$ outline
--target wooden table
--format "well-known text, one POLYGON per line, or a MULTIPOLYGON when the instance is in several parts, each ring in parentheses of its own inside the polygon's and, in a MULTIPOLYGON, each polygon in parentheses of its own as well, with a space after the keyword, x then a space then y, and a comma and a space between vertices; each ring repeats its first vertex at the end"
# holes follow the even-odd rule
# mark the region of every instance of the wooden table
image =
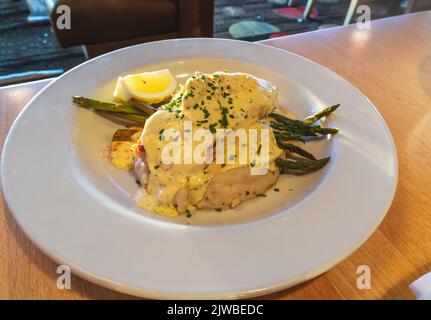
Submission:
MULTIPOLYGON (((263 297, 271 299, 349 299, 378 298, 389 299, 414 298, 408 287, 411 282, 431 270, 431 171, 429 163, 431 159, 431 48, 431 11, 416 14, 394 17, 372 22, 371 30, 360 30, 353 26, 335 28, 269 40, 265 44, 292 51, 309 58, 335 71, 359 88, 377 107, 390 127, 397 146, 399 159, 399 181, 397 193, 391 208, 382 224, 364 245, 347 259, 323 275, 300 286, 263 297), (356 267, 363 264, 371 267, 372 285, 371 290, 359 290, 356 286, 356 267)), ((0 219, 0 298, 74 299, 81 298, 132 298, 100 287, 73 276, 71 290, 58 290, 56 286, 56 264, 41 253, 28 239, 16 224, 13 217, 2 200, 0 219)), ((0 140, 2 145, 7 132, 18 113, 30 98, 52 80, 45 80, 0 89, 0 140)))

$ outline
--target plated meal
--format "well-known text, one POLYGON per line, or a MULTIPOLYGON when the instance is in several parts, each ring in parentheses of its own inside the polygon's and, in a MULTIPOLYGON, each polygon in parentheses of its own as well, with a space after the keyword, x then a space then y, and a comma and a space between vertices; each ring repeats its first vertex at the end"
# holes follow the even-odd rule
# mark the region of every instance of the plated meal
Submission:
POLYGON ((325 128, 315 123, 329 115, 338 108, 338 104, 324 109, 302 121, 294 118, 292 114, 278 105, 278 89, 270 82, 245 73, 215 72, 211 74, 196 72, 179 86, 169 69, 119 77, 113 95, 117 102, 108 102, 77 96, 73 97, 73 102, 85 108, 94 110, 101 115, 129 128, 117 130, 113 135, 110 153, 112 164, 119 169, 134 170, 140 188, 135 197, 137 205, 155 213, 171 217, 186 214, 189 218, 196 209, 222 210, 235 207, 245 200, 265 195, 266 191, 276 183, 280 174, 302 175, 316 171, 324 167, 330 158, 317 159, 298 144, 335 134, 339 131, 334 128, 325 128), (206 140, 191 138, 196 129, 208 133, 206 140), (198 151, 202 153, 204 162, 185 158, 189 155, 193 155, 198 151), (256 140, 257 132, 262 135, 265 130, 267 139, 256 140), (175 162, 163 153, 169 149, 175 162), (231 147, 229 152, 226 142, 230 137, 231 147), (254 132, 256 141, 254 150, 252 144, 254 132), (252 168, 256 170, 261 167, 261 172, 253 172, 252 168))
POLYGON ((246 298, 282 290, 318 276, 344 259, 361 245, 379 225, 391 203, 397 185, 397 155, 389 129, 372 103, 353 85, 325 67, 292 53, 260 44, 221 39, 176 39, 133 46, 98 57, 73 69, 56 79, 32 99, 14 123, 5 142, 0 165, 2 186, 7 204, 20 227, 40 249, 59 264, 67 264, 76 275, 111 289, 142 297, 175 299, 246 298), (23 155, 27 150, 31 139, 31 161, 23 155))

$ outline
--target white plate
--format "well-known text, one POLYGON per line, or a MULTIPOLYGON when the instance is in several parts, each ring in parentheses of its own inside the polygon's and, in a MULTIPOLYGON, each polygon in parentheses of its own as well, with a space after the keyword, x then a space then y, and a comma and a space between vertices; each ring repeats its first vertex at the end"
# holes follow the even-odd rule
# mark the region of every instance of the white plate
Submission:
POLYGON ((362 244, 379 225, 391 203, 397 184, 397 158, 393 139, 383 119, 368 99, 349 83, 327 69, 292 53, 253 43, 216 39, 181 39, 143 44, 110 53, 80 65, 59 78, 39 93, 20 114, 9 133, 4 148, 1 171, 5 198, 18 223, 37 246, 59 263, 68 264, 76 274, 105 287, 135 295, 157 298, 240 298, 260 295, 292 286, 321 274, 345 258, 362 244), (311 143, 305 146, 320 156, 331 154, 332 160, 321 172, 302 177, 283 176, 278 183, 279 192, 268 191, 268 197, 251 200, 228 212, 195 213, 192 218, 166 219, 137 208, 130 197, 137 188, 133 176, 113 168, 108 161, 106 149, 116 125, 86 110, 71 105, 71 96, 78 95, 110 99, 116 78, 127 73, 168 67, 181 82, 196 70, 207 72, 225 69, 250 73, 273 82, 280 88, 280 103, 302 117, 322 107, 337 103, 342 104, 327 124, 342 131, 330 141, 311 143))

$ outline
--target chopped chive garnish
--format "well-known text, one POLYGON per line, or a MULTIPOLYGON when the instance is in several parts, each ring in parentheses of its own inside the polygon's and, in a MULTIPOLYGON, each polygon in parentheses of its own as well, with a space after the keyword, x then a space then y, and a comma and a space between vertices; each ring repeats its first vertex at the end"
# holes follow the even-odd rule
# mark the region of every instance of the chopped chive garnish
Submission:
POLYGON ((216 133, 216 125, 218 124, 214 123, 209 125, 209 129, 212 134, 216 133))

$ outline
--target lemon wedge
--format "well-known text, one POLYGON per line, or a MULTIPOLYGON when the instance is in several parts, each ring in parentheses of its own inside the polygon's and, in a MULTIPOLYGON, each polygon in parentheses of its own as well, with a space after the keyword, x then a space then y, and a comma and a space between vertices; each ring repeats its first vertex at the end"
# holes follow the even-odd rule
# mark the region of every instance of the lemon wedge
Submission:
POLYGON ((159 71, 147 72, 139 74, 129 75, 123 77, 119 77, 114 92, 114 98, 127 102, 133 98, 148 103, 158 103, 164 100, 174 93, 177 87, 176 79, 168 69, 164 69, 159 71))

